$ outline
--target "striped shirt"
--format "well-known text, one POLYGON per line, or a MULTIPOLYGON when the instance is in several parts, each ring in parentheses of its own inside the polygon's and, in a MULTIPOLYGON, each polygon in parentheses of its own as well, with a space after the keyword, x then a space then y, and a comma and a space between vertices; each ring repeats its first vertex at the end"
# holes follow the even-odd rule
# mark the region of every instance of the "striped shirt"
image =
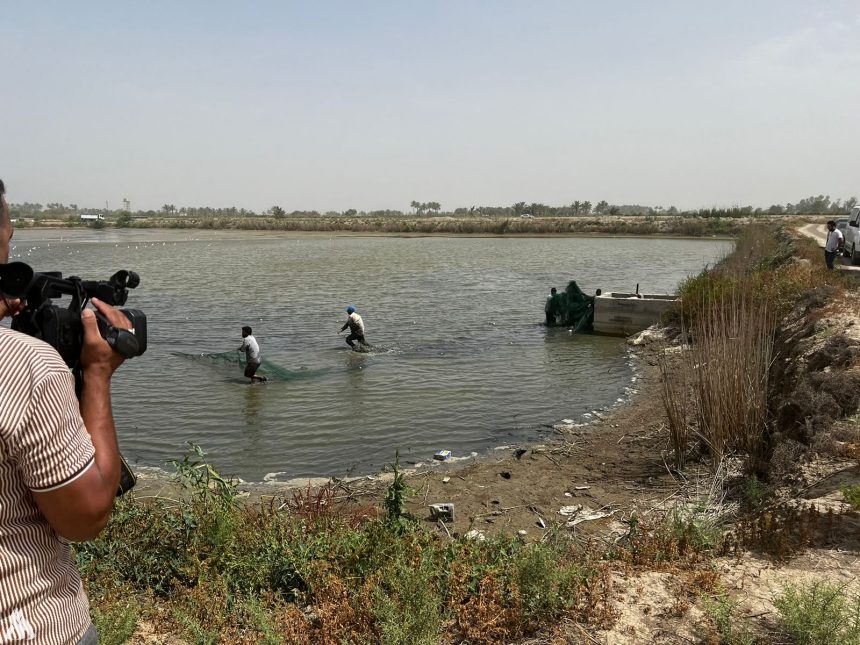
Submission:
POLYGON ((31 491, 48 491, 68 484, 93 465, 95 452, 81 417, 72 375, 56 351, 42 341, 0 326, 0 643, 23 641, 50 644, 77 643, 91 623, 88 602, 68 543, 54 531, 33 500, 31 491))

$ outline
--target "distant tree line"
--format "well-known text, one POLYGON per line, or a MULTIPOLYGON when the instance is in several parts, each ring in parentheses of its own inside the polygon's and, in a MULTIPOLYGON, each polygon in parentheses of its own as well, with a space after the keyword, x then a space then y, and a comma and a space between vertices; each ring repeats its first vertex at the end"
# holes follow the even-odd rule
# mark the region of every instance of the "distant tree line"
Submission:
POLYGON ((794 203, 775 204, 768 207, 738 206, 689 210, 680 210, 674 206, 648 206, 632 204, 611 204, 604 200, 596 202, 575 200, 570 205, 552 206, 541 203, 518 202, 509 206, 481 206, 459 207, 449 211, 443 211, 440 202, 411 201, 409 213, 398 210, 365 210, 350 209, 339 211, 294 210, 289 212, 277 205, 261 213, 237 207, 177 207, 172 204, 164 204, 160 210, 140 210, 134 211, 93 208, 82 208, 75 204, 49 203, 45 205, 27 202, 10 204, 10 215, 13 219, 54 220, 76 221, 81 213, 101 214, 108 220, 118 220, 118 225, 127 227, 133 219, 149 218, 228 219, 255 217, 272 217, 276 219, 297 218, 301 219, 327 217, 368 218, 447 215, 459 218, 470 217, 498 218, 530 216, 540 217, 627 216, 686 216, 708 218, 734 218, 776 215, 830 214, 836 216, 845 214, 858 204, 857 198, 831 199, 828 194, 806 197, 794 203))

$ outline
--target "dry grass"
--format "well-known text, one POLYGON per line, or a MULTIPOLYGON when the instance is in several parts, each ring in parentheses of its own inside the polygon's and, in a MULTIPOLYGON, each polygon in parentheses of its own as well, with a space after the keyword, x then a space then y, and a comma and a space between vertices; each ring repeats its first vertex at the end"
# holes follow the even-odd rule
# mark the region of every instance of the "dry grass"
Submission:
POLYGON ((765 301, 759 299, 741 282, 704 308, 704 314, 697 319, 694 329, 696 343, 690 359, 696 362, 689 366, 695 393, 694 408, 697 420, 697 434, 707 446, 715 459, 720 460, 734 452, 743 452, 754 461, 759 457, 763 442, 767 411, 768 378, 772 355, 775 323, 773 312, 765 301))
POLYGON ((702 441, 717 463, 731 454, 739 452, 749 456, 751 465, 755 464, 761 455, 766 428, 768 381, 773 352, 775 314, 767 301, 758 297, 744 280, 723 284, 719 293, 696 304, 698 311, 692 322, 693 345, 674 366, 663 360, 660 365, 663 378, 663 399, 669 422, 670 436, 677 468, 683 468, 689 448, 691 433, 702 441))

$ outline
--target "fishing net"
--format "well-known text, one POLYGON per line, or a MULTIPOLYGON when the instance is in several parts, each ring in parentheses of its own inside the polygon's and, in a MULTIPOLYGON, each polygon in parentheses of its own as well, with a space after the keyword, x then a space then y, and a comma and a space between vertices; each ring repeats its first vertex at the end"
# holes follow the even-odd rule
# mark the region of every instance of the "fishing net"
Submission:
MULTIPOLYGON (((246 363, 245 354, 234 351, 191 354, 175 351, 174 355, 191 360, 214 365, 228 366, 232 365, 236 366, 236 372, 240 374, 246 363)), ((256 375, 265 376, 270 380, 287 381, 311 378, 321 374, 326 370, 290 370, 268 360, 264 358, 256 375)))
POLYGON ((586 295, 578 286, 575 281, 570 281, 564 292, 556 293, 550 300, 548 307, 548 320, 555 320, 555 326, 563 326, 571 328, 577 332, 591 330, 593 325, 594 309, 594 297, 586 295))

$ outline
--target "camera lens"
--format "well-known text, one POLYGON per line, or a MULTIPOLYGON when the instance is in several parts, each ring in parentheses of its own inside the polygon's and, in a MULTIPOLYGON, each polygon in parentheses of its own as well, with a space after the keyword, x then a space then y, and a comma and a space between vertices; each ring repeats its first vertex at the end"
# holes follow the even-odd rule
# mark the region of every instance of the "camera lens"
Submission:
POLYGON ((30 266, 21 262, 15 262, 5 265, 0 265, 0 293, 13 298, 21 298, 25 296, 34 276, 34 272, 30 266))

